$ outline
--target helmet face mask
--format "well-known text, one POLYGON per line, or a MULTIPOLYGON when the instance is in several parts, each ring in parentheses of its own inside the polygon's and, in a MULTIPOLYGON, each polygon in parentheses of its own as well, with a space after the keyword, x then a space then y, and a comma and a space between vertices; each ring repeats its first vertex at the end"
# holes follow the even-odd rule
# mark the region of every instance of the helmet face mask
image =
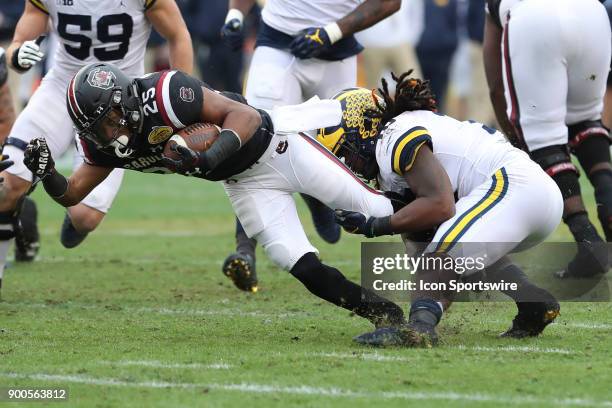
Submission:
POLYGON ((135 138, 142 126, 142 110, 133 81, 115 67, 109 64, 96 63, 82 68, 71 81, 67 93, 68 111, 80 137, 92 142, 104 152, 122 158, 131 156, 134 151, 129 145, 135 143, 135 138), (111 154, 108 148, 115 148, 111 154))
MULTIPOLYGON (((367 88, 350 88, 339 93, 331 98, 340 101, 342 112, 342 120, 340 125, 318 130, 317 140, 338 157, 344 159, 346 165, 359 176, 367 180, 372 180, 377 176, 378 172, 375 153, 381 119, 375 114, 381 111, 373 99, 379 97, 367 88)), ((383 104, 380 98, 378 103, 383 104)))

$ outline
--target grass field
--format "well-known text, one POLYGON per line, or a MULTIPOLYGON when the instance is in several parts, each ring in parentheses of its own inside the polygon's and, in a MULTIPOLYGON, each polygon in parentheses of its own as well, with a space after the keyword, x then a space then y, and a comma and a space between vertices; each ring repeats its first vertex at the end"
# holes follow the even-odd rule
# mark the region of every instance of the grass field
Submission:
MULTIPOLYGON (((496 335, 508 326, 516 310, 510 303, 456 304, 441 323, 442 346, 427 350, 375 350, 354 345, 350 338, 370 329, 369 324, 310 295, 295 279, 270 264, 259 252, 260 293, 239 293, 220 272, 221 261, 233 247, 233 216, 220 185, 172 176, 151 176, 130 172, 107 220, 81 247, 70 251, 62 249, 57 239, 64 210, 44 196, 42 189, 34 193, 40 207, 42 249, 38 263, 14 265, 6 271, 0 307, 0 387, 68 387, 69 401, 50 406, 123 407, 246 406, 250 407, 325 406, 377 407, 400 406, 612 406, 612 309, 609 303, 563 303, 561 317, 540 338, 521 341, 497 339, 496 335)), ((303 211, 307 231, 326 262, 336 266, 353 279, 359 278, 359 238, 346 236, 337 246, 324 245, 317 237, 303 211)), ((568 240, 563 226, 553 239, 568 240)), ((46 404, 32 401, 28 406, 39 407, 46 404)), ((584 194, 592 195, 587 185, 584 194)))

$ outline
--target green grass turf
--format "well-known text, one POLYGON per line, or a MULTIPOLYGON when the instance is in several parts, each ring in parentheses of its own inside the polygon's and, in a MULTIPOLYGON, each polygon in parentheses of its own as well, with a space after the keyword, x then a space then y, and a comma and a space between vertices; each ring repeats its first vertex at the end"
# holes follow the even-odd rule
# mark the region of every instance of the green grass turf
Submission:
MULTIPOLYGON (((57 239, 64 211, 38 190, 34 195, 39 204, 42 245, 39 262, 14 265, 6 271, 0 307, 0 387, 69 387, 70 400, 49 406, 120 407, 246 406, 250 407, 325 406, 497 406, 515 404, 526 406, 612 406, 612 311, 609 303, 563 303, 561 318, 539 338, 520 341, 495 338, 511 322, 515 307, 509 303, 456 304, 441 323, 442 346, 428 350, 373 350, 352 344, 351 338, 371 328, 368 323, 309 294, 294 278, 275 267, 258 251, 261 289, 256 295, 238 292, 220 272, 221 261, 233 247, 233 215, 220 185, 173 176, 155 176, 128 172, 122 189, 105 223, 76 250, 63 250, 57 239)), ((338 245, 324 245, 315 234, 300 202, 307 232, 327 263, 335 265, 355 281, 359 276, 359 237, 344 237, 338 245)), ((563 225, 552 239, 569 240, 563 225)), ((591 189, 584 185, 585 194, 592 210, 591 189)), ((29 406, 38 407, 46 404, 31 402, 29 406)))

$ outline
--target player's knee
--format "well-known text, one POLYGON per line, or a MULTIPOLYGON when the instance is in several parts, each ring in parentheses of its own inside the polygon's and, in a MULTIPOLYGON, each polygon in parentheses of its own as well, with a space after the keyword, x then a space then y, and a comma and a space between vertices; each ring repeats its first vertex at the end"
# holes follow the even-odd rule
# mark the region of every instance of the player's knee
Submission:
POLYGON ((278 266, 285 270, 291 270, 301 257, 303 256, 304 252, 281 241, 277 241, 270 243, 265 243, 263 246, 264 250, 270 259, 278 266))
POLYGON ((96 229, 103 219, 105 215, 105 213, 79 203, 77 206, 72 207, 68 210, 72 224, 77 231, 81 233, 88 233, 96 229))
POLYGON ((531 158, 542 167, 542 168, 558 185, 564 200, 570 197, 576 196, 580 196, 581 192, 579 182, 579 173, 577 168, 572 164, 568 150, 565 145, 555 145, 539 149, 531 152, 531 158))
POLYGON ((591 173, 604 164, 610 164, 611 159, 610 152, 610 136, 608 131, 599 119, 598 121, 586 121, 573 125, 569 126, 569 146, 576 155, 579 160, 581 165, 589 177, 591 173))

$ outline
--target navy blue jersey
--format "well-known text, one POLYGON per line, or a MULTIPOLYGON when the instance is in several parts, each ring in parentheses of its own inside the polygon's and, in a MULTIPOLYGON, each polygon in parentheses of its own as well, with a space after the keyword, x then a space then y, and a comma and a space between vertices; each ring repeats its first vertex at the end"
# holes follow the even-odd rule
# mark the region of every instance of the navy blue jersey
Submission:
MULTIPOLYGON (((143 124, 140 132, 130 142, 130 148, 135 151, 128 157, 122 159, 114 154, 114 148, 101 148, 89 140, 79 139, 87 163, 101 167, 120 168, 152 173, 169 173, 162 163, 162 154, 169 138, 177 131, 195 123, 203 122, 201 115, 204 100, 202 87, 209 88, 206 84, 180 71, 162 71, 137 78, 136 82, 142 104, 143 124)), ((222 180, 244 171, 259 159, 268 146, 273 132, 271 120, 265 112, 261 111, 263 125, 243 147, 206 175, 202 174, 193 176, 214 180, 222 180)), ((220 94, 243 103, 247 103, 240 95, 229 93, 220 94)))

